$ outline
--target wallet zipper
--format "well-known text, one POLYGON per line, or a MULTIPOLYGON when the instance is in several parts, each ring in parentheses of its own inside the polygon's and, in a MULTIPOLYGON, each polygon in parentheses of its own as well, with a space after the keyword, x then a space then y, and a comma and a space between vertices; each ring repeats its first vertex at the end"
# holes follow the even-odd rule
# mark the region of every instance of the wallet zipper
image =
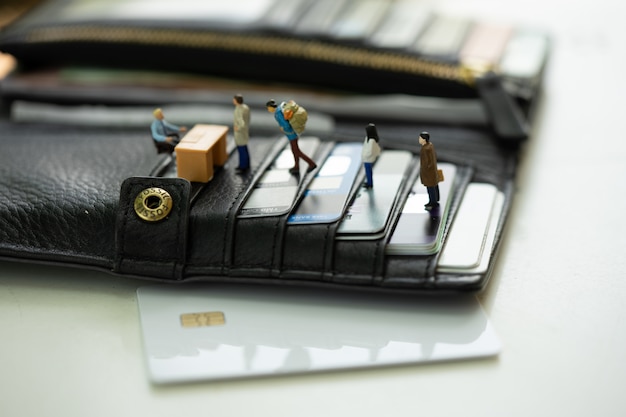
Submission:
POLYGON ((273 35, 243 34, 239 33, 195 32, 176 30, 122 27, 114 28, 89 26, 85 25, 35 29, 31 31, 26 40, 30 43, 76 42, 91 42, 138 43, 148 45, 185 47, 190 48, 209 48, 219 50, 293 58, 368 69, 389 71, 454 82, 474 88, 476 79, 491 70, 487 65, 461 63, 437 62, 413 55, 390 51, 373 51, 349 45, 342 45, 316 40, 297 39, 273 35))
POLYGON ((344 45, 316 40, 310 40, 252 33, 237 33, 202 31, 194 32, 172 29, 159 29, 128 27, 105 27, 84 25, 33 29, 26 37, 26 43, 83 42, 131 44, 135 43, 153 46, 171 46, 188 48, 209 49, 295 59, 359 68, 369 70, 431 78, 453 83, 476 91, 484 103, 497 136, 511 142, 519 142, 527 137, 528 127, 518 106, 502 86, 491 65, 476 63, 437 62, 413 55, 391 51, 375 51, 351 45, 344 45))

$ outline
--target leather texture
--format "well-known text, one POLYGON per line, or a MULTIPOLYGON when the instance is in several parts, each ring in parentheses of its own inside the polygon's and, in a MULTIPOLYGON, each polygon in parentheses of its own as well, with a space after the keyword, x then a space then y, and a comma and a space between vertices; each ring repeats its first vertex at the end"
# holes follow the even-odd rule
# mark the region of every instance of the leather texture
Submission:
MULTIPOLYGON (((250 281, 277 284, 331 285, 344 288, 433 292, 473 292, 485 287, 489 274, 474 276, 438 276, 435 269, 438 256, 386 256, 383 250, 392 228, 378 241, 335 241, 338 223, 288 226, 287 215, 238 219, 237 214, 266 168, 287 143, 285 139, 254 137, 249 144, 253 170, 243 173, 236 172, 237 154, 233 153, 225 166, 217 170, 213 179, 192 198, 194 186, 183 179, 150 176, 154 168, 163 164, 163 156, 157 155, 150 137, 144 132, 23 124, 0 122, 1 139, 0 166, 0 257, 31 262, 49 262, 95 268, 125 276, 164 281, 204 280, 213 281, 250 281), (133 209, 133 202, 139 192, 150 187, 159 187, 169 192, 175 205, 166 220, 153 223, 140 220, 133 209)), ((439 159, 457 163, 459 184, 451 211, 453 216, 464 188, 470 180, 488 180, 506 191, 510 200, 516 152, 504 150, 486 132, 457 128, 431 128, 431 137, 437 137, 439 159), (445 152, 447 141, 460 143, 459 149, 445 152)), ((333 138, 324 138, 313 158, 321 162, 332 148, 334 140, 361 140, 363 126, 342 122, 333 138)), ((395 128, 378 126, 387 148, 413 149, 415 128, 395 128)), ((417 156, 401 192, 406 195, 418 171, 417 156)), ((303 177, 299 198, 314 175, 303 177)), ((392 225, 401 213, 398 206, 393 213, 392 225)))
POLYGON ((46 125, 20 125, 0 121, 1 142, 0 163, 0 250, 1 256, 96 266, 111 269, 111 262, 115 257, 115 229, 120 187, 125 178, 137 175, 148 175, 160 158, 146 135, 111 130, 85 129, 46 125))

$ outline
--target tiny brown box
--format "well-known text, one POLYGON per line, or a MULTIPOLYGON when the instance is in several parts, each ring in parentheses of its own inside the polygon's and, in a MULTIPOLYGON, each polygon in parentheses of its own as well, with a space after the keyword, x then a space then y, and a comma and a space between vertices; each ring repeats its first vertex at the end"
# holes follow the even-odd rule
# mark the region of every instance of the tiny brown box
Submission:
POLYGON ((198 124, 193 127, 184 137, 175 149, 177 162, 177 176, 193 182, 208 182, 213 178, 214 166, 223 166, 226 162, 228 156, 226 149, 228 126, 220 125, 212 125, 198 124))

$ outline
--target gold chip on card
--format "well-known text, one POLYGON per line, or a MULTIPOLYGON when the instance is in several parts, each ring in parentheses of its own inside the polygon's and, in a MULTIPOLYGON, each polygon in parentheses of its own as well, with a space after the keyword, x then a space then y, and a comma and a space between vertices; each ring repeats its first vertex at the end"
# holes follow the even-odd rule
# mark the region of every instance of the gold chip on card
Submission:
POLYGON ((217 312, 190 313, 186 314, 182 314, 180 317, 182 327, 187 328, 200 327, 217 326, 225 324, 225 317, 223 312, 217 312))

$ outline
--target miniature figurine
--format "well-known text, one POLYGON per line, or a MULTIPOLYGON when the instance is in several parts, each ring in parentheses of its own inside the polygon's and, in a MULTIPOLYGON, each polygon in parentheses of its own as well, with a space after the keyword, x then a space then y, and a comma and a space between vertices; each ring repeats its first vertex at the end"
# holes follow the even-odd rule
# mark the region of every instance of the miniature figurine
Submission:
MULTIPOLYGON (((299 173, 299 158, 304 159, 309 165, 307 172, 310 172, 317 167, 316 163, 309 157, 300 150, 298 143, 299 133, 302 133, 304 126, 301 127, 300 132, 296 131, 289 121, 290 117, 285 117, 285 108, 288 103, 283 102, 278 106, 274 100, 269 100, 266 104, 267 111, 273 114, 281 130, 286 136, 289 141, 294 158, 294 166, 289 171, 290 173, 295 174, 299 173)), ((295 102, 289 106, 294 108, 296 107, 295 102)), ((289 109, 290 113, 294 111, 293 109, 289 109)))
POLYGON ((244 103, 243 96, 240 94, 236 94, 233 98, 233 103, 235 107, 234 114, 233 128, 234 132, 234 138, 239 156, 239 164, 236 170, 240 172, 247 171, 250 167, 250 161, 248 148, 249 136, 250 112, 248 105, 244 103))
POLYGON ((364 165, 366 176, 365 188, 373 188, 373 174, 372 170, 373 164, 381 153, 381 149, 378 143, 379 141, 378 133, 375 125, 371 123, 366 128, 366 136, 363 144, 362 153, 362 161, 364 165))
POLYGON ((166 121, 161 108, 157 108, 153 112, 155 119, 151 125, 151 129, 152 137, 157 148, 157 153, 173 153, 176 145, 180 142, 180 134, 186 132, 187 128, 183 126, 180 127, 166 121))
POLYGON ((420 157, 420 178, 423 185, 426 186, 429 200, 425 207, 426 210, 431 210, 439 206, 439 199, 440 199, 438 183, 439 182, 437 164, 437 159, 434 146, 430 141, 430 137, 428 132, 421 132, 418 139, 421 146, 420 157))

